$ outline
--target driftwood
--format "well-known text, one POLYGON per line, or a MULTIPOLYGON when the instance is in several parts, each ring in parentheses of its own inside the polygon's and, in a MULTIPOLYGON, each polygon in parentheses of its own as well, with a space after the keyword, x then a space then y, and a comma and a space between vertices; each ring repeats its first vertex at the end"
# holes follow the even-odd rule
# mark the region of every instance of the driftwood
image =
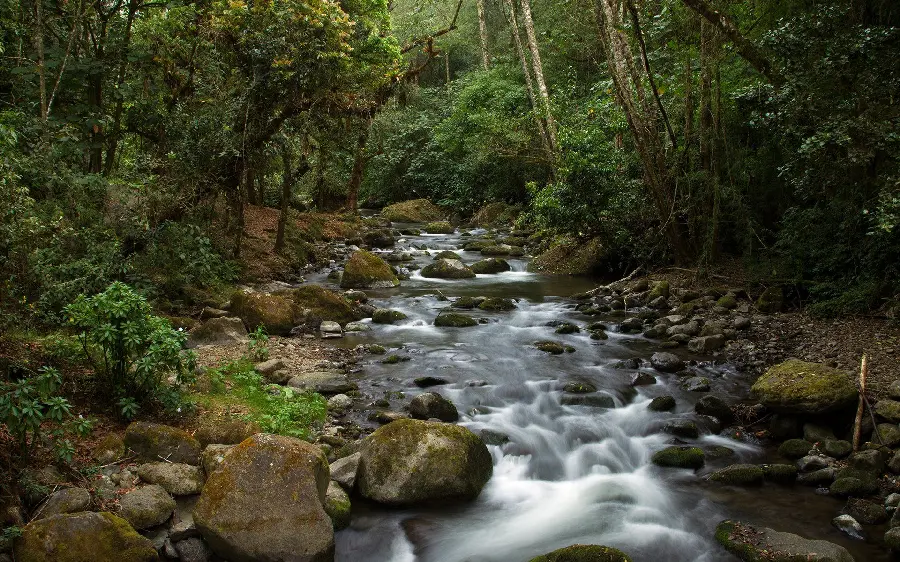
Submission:
MULTIPOLYGON (((856 414, 854 425, 852 446, 854 451, 859 451, 859 446, 862 418, 867 402, 865 396, 865 386, 867 371, 867 356, 862 355, 859 380, 859 395, 858 408, 856 414)), ((878 434, 876 426, 875 431, 876 435, 878 434)))
POLYGON ((587 292, 592 297, 606 290, 616 290, 620 289, 622 285, 634 279, 643 268, 638 267, 627 276, 614 282, 610 283, 607 285, 598 287, 587 292))

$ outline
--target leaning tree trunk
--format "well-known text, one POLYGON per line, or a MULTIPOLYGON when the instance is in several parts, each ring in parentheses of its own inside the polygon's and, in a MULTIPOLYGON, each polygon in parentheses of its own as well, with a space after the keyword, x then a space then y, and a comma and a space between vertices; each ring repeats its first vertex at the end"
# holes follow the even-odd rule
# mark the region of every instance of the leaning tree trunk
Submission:
POLYGON ((364 125, 357 139, 357 143, 354 158, 354 164, 351 173, 346 201, 346 209, 350 212, 354 213, 357 211, 359 190, 363 179, 365 167, 367 162, 365 151, 371 125, 371 121, 369 118, 364 125))
POLYGON ((530 0, 520 0, 528 45, 532 56, 532 64, 538 91, 540 95, 547 124, 548 137, 552 148, 555 151, 558 145, 556 130, 556 125, 551 111, 550 98, 544 77, 542 64, 531 12, 530 4, 530 0))
POLYGON ((490 57, 488 47, 488 39, 485 13, 484 0, 478 0, 476 1, 479 23, 479 30, 483 64, 484 70, 489 70, 490 66, 490 57))

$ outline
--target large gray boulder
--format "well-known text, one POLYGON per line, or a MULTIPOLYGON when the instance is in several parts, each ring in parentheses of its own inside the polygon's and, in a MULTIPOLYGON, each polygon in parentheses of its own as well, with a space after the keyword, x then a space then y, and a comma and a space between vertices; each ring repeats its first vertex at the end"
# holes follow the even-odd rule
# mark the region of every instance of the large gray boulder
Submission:
POLYGON ((328 464, 320 448, 298 439, 267 434, 257 434, 237 445, 208 479, 193 513, 195 523, 206 542, 217 555, 232 562, 276 561, 305 562, 331 562, 334 555, 334 536, 331 520, 323 508, 326 491, 330 482, 328 464))
POLYGON ((245 343, 249 341, 247 331, 243 322, 240 318, 219 317, 221 318, 211 318, 188 333, 187 348, 194 348, 203 345, 227 345, 239 343, 245 343))
POLYGON ((856 404, 858 396, 857 388, 846 373, 821 364, 809 363, 793 359, 770 368, 756 382, 751 389, 751 393, 766 407, 778 413, 812 415, 825 414, 846 408, 856 404))
POLYGON ((75 513, 87 510, 91 503, 91 497, 90 492, 83 488, 73 487, 71 488, 64 488, 52 494, 36 513, 33 519, 40 519, 62 514, 75 513))
POLYGON ((433 263, 426 266, 421 270, 421 275, 425 277, 451 279, 473 278, 477 274, 459 260, 446 259, 442 258, 433 263))
POLYGON ((179 463, 156 462, 139 465, 136 470, 137 474, 143 481, 161 486, 169 493, 176 496, 199 494, 203 488, 204 480, 204 473, 202 467, 179 463))
POLYGON ((767 528, 755 528, 749 525, 734 521, 727 520, 721 522, 716 529, 715 537, 727 550, 742 560, 748 562, 768 561, 777 562, 793 562, 801 560, 805 562, 854 562, 854 559, 844 547, 822 540, 809 540, 793 534, 780 532, 767 528))
POLYGON ((381 427, 363 441, 357 483, 360 492, 363 496, 381 503, 396 506, 475 499, 492 475, 492 458, 481 438, 465 428, 449 424, 406 419, 401 419, 381 427))
POLYGON ((142 530, 162 524, 170 518, 176 507, 176 501, 159 485, 152 484, 135 489, 125 494, 120 500, 120 508, 119 515, 131 524, 135 529, 142 530))
POLYGON ((125 520, 110 513, 81 512, 74 514, 60 514, 31 522, 23 528, 21 538, 16 541, 14 553, 17 562, 98 562, 105 561, 128 562, 158 562, 159 558, 150 540, 138 534, 125 520))
POLYGON ((201 451, 200 443, 189 434, 180 429, 160 424, 144 422, 133 422, 127 427, 125 437, 125 445, 137 454, 139 459, 149 461, 164 461, 198 465, 201 451))

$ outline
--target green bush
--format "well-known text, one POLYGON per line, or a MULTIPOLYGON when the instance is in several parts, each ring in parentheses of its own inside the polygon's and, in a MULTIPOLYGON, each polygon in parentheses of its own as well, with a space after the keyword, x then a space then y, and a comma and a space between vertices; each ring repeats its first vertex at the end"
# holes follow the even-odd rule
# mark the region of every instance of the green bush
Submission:
POLYGON ((159 403, 168 410, 176 410, 182 403, 178 385, 193 381, 193 353, 181 351, 187 335, 172 328, 168 320, 152 315, 148 301, 124 283, 114 282, 104 292, 91 297, 81 295, 66 308, 71 324, 80 331, 79 337, 88 358, 94 367, 100 393, 118 400, 124 418, 134 417, 137 405, 159 403), (175 376, 176 385, 169 385, 169 376, 175 376))

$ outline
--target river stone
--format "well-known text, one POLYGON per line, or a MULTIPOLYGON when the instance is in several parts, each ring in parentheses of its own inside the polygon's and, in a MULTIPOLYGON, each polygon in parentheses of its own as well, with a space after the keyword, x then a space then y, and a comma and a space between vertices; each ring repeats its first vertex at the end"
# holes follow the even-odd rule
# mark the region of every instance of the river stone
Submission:
POLYGON ((516 307, 515 303, 509 298, 497 297, 489 297, 482 300, 477 306, 480 309, 486 311, 507 311, 514 310, 516 307))
POLYGON ((326 496, 323 504, 323 508, 330 518, 335 532, 349 527, 351 518, 351 504, 350 499, 346 491, 335 481, 331 481, 326 492, 326 496))
POLYGON ((809 472, 830 467, 834 464, 834 459, 820 455, 807 455, 798 460, 796 464, 798 468, 801 472, 809 472))
POLYGON ((422 276, 428 278, 457 279, 473 278, 476 274, 460 260, 456 259, 451 260, 447 259, 440 259, 435 262, 424 267, 421 271, 422 276))
POLYGON ((550 354, 557 355, 561 354, 565 352, 565 346, 558 342, 547 340, 543 341, 534 342, 534 346, 541 351, 545 352, 550 354))
POLYGON ((782 311, 784 303, 784 297, 782 287, 770 287, 763 292, 754 304, 758 311, 764 314, 770 314, 782 311))
POLYGON ((422 394, 412 399, 409 408, 410 414, 414 419, 424 420, 435 418, 445 422, 456 422, 459 418, 459 414, 454 404, 449 400, 437 393, 432 392, 422 394))
POLYGON ((415 420, 398 420, 378 429, 363 441, 358 479, 359 492, 365 497, 384 504, 401 506, 430 502, 471 500, 477 497, 492 474, 492 458, 481 438, 462 426, 415 420))
POLYGON ((81 512, 73 514, 61 514, 33 521, 22 529, 22 536, 15 542, 14 555, 17 562, 98 562, 102 561, 131 562, 159 562, 159 557, 150 540, 138 534, 125 520, 110 513, 81 512))
POLYGON ((352 407, 353 403, 352 399, 348 396, 344 394, 337 394, 328 399, 327 403, 329 411, 336 412, 344 412, 352 407))
POLYGON ((774 482, 784 484, 792 483, 797 479, 798 471, 796 466, 789 464, 771 464, 762 466, 765 479, 774 482))
POLYGON ((392 324, 397 321, 402 320, 407 318, 407 315, 399 311, 390 309, 376 309, 373 314, 372 319, 375 324, 392 324))
POLYGON ((896 424, 900 421, 900 401, 885 399, 883 399, 878 401, 874 409, 876 416, 889 422, 896 424))
POLYGON ((352 491, 356 483, 357 476, 361 455, 360 451, 339 459, 330 464, 330 471, 332 480, 336 482, 348 491, 352 491))
POLYGON ((726 340, 725 336, 721 334, 715 335, 703 336, 692 339, 688 343, 688 348, 695 353, 710 353, 723 347, 724 347, 726 340))
POLYGON ((219 468, 209 477, 193 513, 195 523, 206 542, 217 555, 232 562, 250 562, 260 560, 308 562, 325 562, 334 559, 334 534, 331 520, 322 507, 330 480, 328 464, 320 448, 298 439, 268 434, 257 434, 236 446, 219 468))
POLYGON ((657 412, 670 411, 674 410, 676 406, 676 401, 674 397, 666 395, 653 398, 648 406, 648 410, 657 412))
POLYGON ((784 457, 792 460, 796 460, 807 456, 813 447, 813 444, 803 439, 788 439, 779 446, 778 451, 779 454, 784 457))
POLYGON ((472 309, 476 307, 481 301, 473 297, 469 296, 462 296, 453 301, 450 306, 453 308, 468 309, 472 309))
POLYGON ((709 475, 709 480, 726 484, 740 486, 757 485, 763 482, 765 475, 764 469, 758 466, 750 464, 735 464, 716 471, 709 475))
POLYGON ((880 503, 868 500, 856 498, 850 498, 847 503, 846 510, 848 514, 861 523, 871 525, 885 522, 890 518, 884 506, 880 503))
POLYGON ((582 545, 571 545, 531 559, 529 562, 631 562, 631 558, 620 550, 606 546, 596 545, 582 545))
POLYGON ((838 529, 852 538, 859 540, 864 540, 865 536, 861 524, 849 514, 843 514, 832 519, 832 524, 838 529))
POLYGON ((831 485, 829 489, 831 495, 840 497, 859 496, 867 496, 878 492, 878 484, 871 480, 862 479, 854 477, 837 478, 831 485))
POLYGON ((451 259, 462 260, 461 256, 455 252, 449 250, 441 251, 433 256, 433 261, 437 261, 439 259, 451 259))
POLYGON ((180 562, 206 562, 211 558, 212 553, 207 545, 200 539, 200 538, 190 537, 174 543, 174 548, 180 562))
POLYGON ((652 356, 650 361, 652 366, 656 369, 663 372, 676 372, 684 369, 684 362, 674 354, 669 352, 655 352, 652 356))
POLYGON ((820 364, 810 363, 792 359, 771 368, 757 380, 751 389, 751 394, 759 399, 764 406, 776 412, 792 414, 815 415, 828 413, 854 405, 857 401, 858 393, 855 385, 846 373, 820 364))
POLYGON ((509 436, 501 432, 489 429, 483 429, 478 433, 486 445, 502 446, 510 441, 509 436))
POLYGON ((560 404, 566 406, 584 406, 610 409, 615 408, 615 402, 612 396, 602 393, 590 393, 586 394, 577 394, 563 395, 560 399, 560 404))
POLYGON ((372 327, 368 324, 363 322, 349 322, 344 326, 344 331, 350 333, 355 333, 371 331, 372 327))
POLYGON ((644 372, 640 372, 633 375, 631 381, 631 386, 643 386, 652 385, 656 384, 657 380, 652 374, 644 372))
POLYGON ((868 473, 877 476, 884 472, 885 464, 884 454, 878 450, 864 450, 853 454, 848 458, 849 466, 854 469, 868 473))
POLYGON ((689 377, 682 382, 681 387, 685 390, 693 392, 708 392, 710 389, 710 381, 705 377, 689 377))
POLYGON ((713 395, 708 395, 701 398, 695 405, 695 411, 699 414, 714 417, 721 423, 725 425, 729 424, 735 418, 730 407, 725 401, 718 397, 713 395))
POLYGON ((414 384, 421 388, 426 388, 434 386, 444 385, 448 384, 448 380, 441 377, 431 376, 422 376, 414 379, 414 384))
POLYGON ((585 381, 570 381, 564 385, 563 390, 564 392, 576 394, 580 394, 596 392, 597 388, 593 383, 585 381))
POLYGON ((131 524, 135 529, 142 530, 161 524, 168 520, 176 508, 176 503, 164 488, 158 485, 151 484, 136 489, 127 493, 121 497, 119 515, 131 524))
POLYGON ((689 321, 689 322, 672 326, 668 328, 666 334, 669 336, 684 336, 688 338, 695 336, 700 333, 700 327, 698 322, 694 321, 689 321))
POLYGON ((891 493, 885 498, 884 505, 888 510, 892 510, 900 506, 900 493, 891 493))
POLYGON ((389 264, 375 254, 362 250, 357 250, 351 255, 344 268, 340 283, 340 287, 350 289, 383 288, 397 287, 400 283, 389 264))
POLYGON ((200 443, 185 431, 165 425, 145 422, 133 422, 127 427, 125 435, 125 445, 137 454, 140 459, 151 461, 165 460, 173 462, 198 465, 201 448, 200 443))
POLYGON ((896 474, 900 474, 900 451, 896 451, 888 463, 888 467, 892 472, 896 474))
POLYGON ((325 320, 320 323, 319 330, 322 338, 328 339, 333 338, 339 338, 343 336, 343 331, 339 323, 332 321, 325 320))
POLYGON ((469 316, 463 314, 452 312, 446 312, 438 315, 434 321, 434 325, 440 327, 455 327, 459 328, 466 327, 472 327, 478 324, 477 320, 469 316))
POLYGON ((698 469, 702 467, 704 463, 704 453, 702 449, 695 447, 671 446, 655 453, 652 457, 652 462, 658 466, 669 467, 698 469))
POLYGON ((823 443, 828 440, 832 440, 836 439, 832 430, 829 428, 810 423, 805 423, 803 426, 803 436, 805 440, 814 443, 823 443))
POLYGON ((682 438, 695 439, 699 437, 699 429, 696 423, 689 420, 677 419, 667 422, 663 429, 667 433, 682 438))
POLYGON ((247 331, 243 322, 240 318, 234 317, 230 318, 211 318, 189 332, 186 346, 191 349, 203 345, 212 345, 216 346, 245 343, 249 341, 247 331))
POLYGON ((823 450, 828 456, 840 459, 847 457, 852 451, 852 444, 846 440, 829 439, 824 441, 823 450))
POLYGON ((228 444, 211 444, 206 446, 201 455, 202 466, 207 477, 213 473, 222 463, 227 456, 234 449, 234 445, 228 444))
POLYGON ((42 519, 56 515, 64 514, 75 513, 87 510, 91 503, 91 495, 85 488, 73 487, 71 488, 64 488, 53 493, 40 508, 33 519, 42 519))
POLYGON ((477 274, 495 274, 503 272, 510 271, 511 267, 507 261, 501 258, 489 258, 475 263, 470 266, 472 271, 477 274))
POLYGON ((715 536, 717 541, 738 558, 746 562, 759 562, 764 560, 775 562, 794 562, 800 560, 811 562, 854 562, 853 558, 845 548, 826 541, 805 539, 797 535, 776 531, 769 528, 756 528, 736 521, 724 520, 716 527, 715 536))
POLYGON ((888 397, 895 400, 900 400, 900 380, 896 380, 891 382, 892 383, 888 386, 887 393, 888 397))
POLYGON ((311 390, 318 393, 326 395, 331 395, 345 393, 358 389, 357 384, 349 380, 346 375, 329 371, 316 371, 303 373, 290 378, 287 383, 288 386, 304 390, 311 390))
POLYGON ((136 472, 141 479, 151 484, 158 484, 171 494, 177 496, 199 494, 203 488, 204 480, 203 470, 199 467, 180 463, 155 462, 142 464, 137 467, 136 472))
POLYGON ((893 527, 886 532, 884 536, 884 542, 886 546, 890 549, 895 552, 900 552, 900 527, 893 527))
POLYGON ((836 469, 830 467, 799 475, 797 478, 797 482, 801 484, 813 486, 829 485, 836 479, 836 469))

